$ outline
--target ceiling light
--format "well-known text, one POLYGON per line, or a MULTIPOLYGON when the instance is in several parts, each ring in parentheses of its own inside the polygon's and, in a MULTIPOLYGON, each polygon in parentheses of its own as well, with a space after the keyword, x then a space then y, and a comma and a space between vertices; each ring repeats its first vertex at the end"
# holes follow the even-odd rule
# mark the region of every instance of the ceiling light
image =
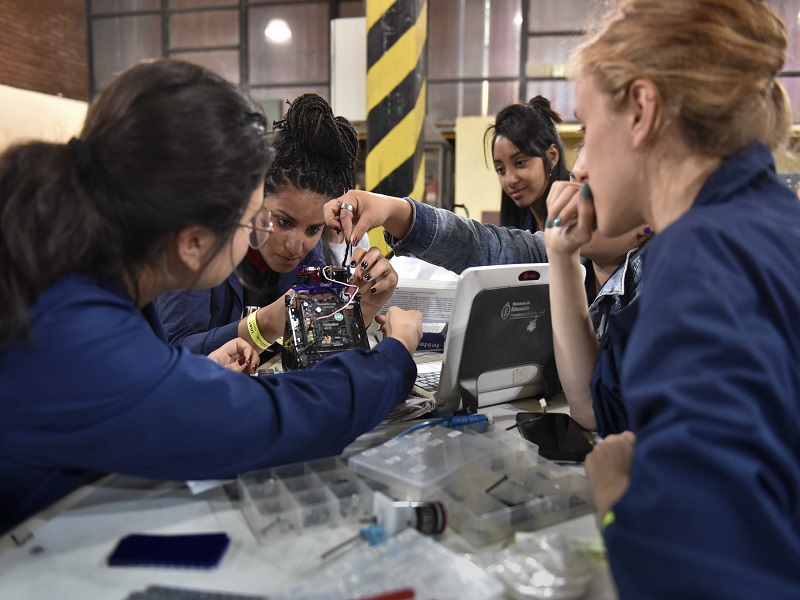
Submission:
POLYGON ((282 19, 271 19, 264 31, 265 38, 270 42, 278 44, 285 44, 291 39, 292 33, 287 22, 282 19))

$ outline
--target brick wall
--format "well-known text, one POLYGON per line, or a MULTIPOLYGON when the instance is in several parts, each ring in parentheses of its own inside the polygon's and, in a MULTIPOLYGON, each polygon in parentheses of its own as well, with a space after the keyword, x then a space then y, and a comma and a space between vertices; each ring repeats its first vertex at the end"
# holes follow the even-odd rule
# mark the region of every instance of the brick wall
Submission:
POLYGON ((28 90, 80 100, 89 100, 87 56, 85 0, 2 0, 0 7, 0 84, 28 90))

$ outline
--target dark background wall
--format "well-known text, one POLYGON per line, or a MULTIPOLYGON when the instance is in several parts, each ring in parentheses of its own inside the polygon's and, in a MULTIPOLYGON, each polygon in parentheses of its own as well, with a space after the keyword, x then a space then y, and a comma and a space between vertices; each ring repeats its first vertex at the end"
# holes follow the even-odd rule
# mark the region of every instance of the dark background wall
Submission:
POLYGON ((89 100, 85 0, 2 0, 0 11, 0 84, 23 89, 80 100, 89 100))

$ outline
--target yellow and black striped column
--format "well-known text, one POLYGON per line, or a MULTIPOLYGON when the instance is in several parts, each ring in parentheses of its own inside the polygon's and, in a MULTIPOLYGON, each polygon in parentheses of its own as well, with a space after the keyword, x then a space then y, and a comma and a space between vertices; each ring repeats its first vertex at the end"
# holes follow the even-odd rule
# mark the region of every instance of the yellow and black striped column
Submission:
POLYGON ((396 196, 409 196, 422 199, 424 190, 424 123, 426 107, 426 88, 427 0, 366 0, 367 41, 367 135, 366 188, 371 191, 396 196))

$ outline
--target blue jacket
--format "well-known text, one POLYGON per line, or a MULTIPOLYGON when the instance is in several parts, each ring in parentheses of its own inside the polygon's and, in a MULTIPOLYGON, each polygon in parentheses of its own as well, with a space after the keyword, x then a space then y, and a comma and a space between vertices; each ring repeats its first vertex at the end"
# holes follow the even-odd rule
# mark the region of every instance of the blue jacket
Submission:
POLYGON ((386 339, 371 351, 352 350, 327 358, 308 370, 256 378, 222 368, 204 356, 166 345, 156 317, 150 310, 139 311, 119 285, 104 285, 88 277, 70 276, 45 291, 30 310, 31 340, 18 339, 0 354, 0 533, 85 483, 111 472, 158 479, 228 478, 248 470, 337 454, 359 435, 375 427, 410 392, 416 372, 412 357, 398 340, 386 339))
MULTIPOLYGON (((645 240, 642 244, 628 252, 625 259, 604 283, 591 303, 589 309, 589 315, 598 338, 602 340, 606 333, 610 317, 632 303, 641 290, 641 281, 644 252, 649 240, 645 240)), ((593 287, 595 280, 590 263, 587 267, 587 280, 590 279, 593 287), (591 272, 593 277, 588 277, 591 272)))
POLYGON ((614 506, 615 521, 604 532, 612 572, 622 599, 797 598, 800 594, 800 294, 800 201, 775 175, 772 155, 764 145, 754 144, 726 160, 708 179, 689 211, 655 237, 646 250, 642 292, 636 302, 619 313, 627 334, 610 341, 598 365, 599 393, 615 386, 637 438, 629 489, 614 506), (610 360, 619 366, 617 381, 605 381, 617 371, 607 367, 610 360))
MULTIPOLYGON (((207 355, 232 339, 238 337, 238 325, 243 316, 244 305, 242 284, 235 274, 231 274, 223 283, 211 289, 199 290, 181 290, 167 293, 157 298, 156 302, 158 311, 168 342, 172 346, 182 345, 196 353, 207 355)), ((275 300, 293 286, 297 280, 297 270, 280 275, 276 288, 277 294, 275 300)), ((322 243, 320 242, 303 260, 301 266, 315 266, 324 264, 322 256, 322 243)))

